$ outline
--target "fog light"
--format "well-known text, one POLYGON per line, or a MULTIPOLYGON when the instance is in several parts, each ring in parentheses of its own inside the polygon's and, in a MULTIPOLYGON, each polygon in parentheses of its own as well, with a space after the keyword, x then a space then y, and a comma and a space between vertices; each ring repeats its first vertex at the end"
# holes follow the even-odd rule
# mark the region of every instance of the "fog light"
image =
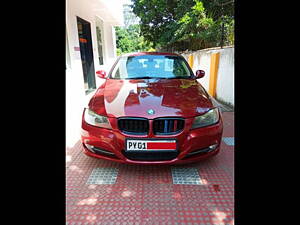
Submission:
POLYGON ((87 144, 84 145, 88 148, 88 149, 94 153, 96 152, 93 150, 94 146, 87 144))
POLYGON ((214 145, 209 146, 209 150, 210 148, 209 152, 215 150, 217 148, 218 144, 214 144, 214 145))

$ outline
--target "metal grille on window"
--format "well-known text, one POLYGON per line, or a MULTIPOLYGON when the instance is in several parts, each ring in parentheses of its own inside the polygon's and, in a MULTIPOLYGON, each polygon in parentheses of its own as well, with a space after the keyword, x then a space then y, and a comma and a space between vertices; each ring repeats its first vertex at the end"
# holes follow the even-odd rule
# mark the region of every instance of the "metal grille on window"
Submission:
POLYGON ((102 43, 101 30, 99 26, 96 26, 97 40, 98 48, 99 64, 99 65, 103 65, 104 64, 103 59, 103 54, 102 43))

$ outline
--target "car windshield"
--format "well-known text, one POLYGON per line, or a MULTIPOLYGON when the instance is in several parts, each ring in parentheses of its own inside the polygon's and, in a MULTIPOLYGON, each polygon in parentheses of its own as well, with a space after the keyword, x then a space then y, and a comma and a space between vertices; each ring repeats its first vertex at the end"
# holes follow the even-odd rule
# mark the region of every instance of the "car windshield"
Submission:
POLYGON ((111 78, 116 79, 139 79, 162 78, 166 79, 183 78, 191 78, 192 73, 183 57, 177 56, 155 55, 140 55, 138 56, 125 56, 121 57, 112 71, 111 78))

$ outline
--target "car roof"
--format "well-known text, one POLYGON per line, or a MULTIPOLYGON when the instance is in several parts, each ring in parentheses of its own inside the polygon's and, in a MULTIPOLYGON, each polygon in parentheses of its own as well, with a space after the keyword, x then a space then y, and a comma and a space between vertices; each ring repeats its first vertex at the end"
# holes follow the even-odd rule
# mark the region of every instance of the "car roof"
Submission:
POLYGON ((133 53, 129 53, 121 55, 122 56, 134 56, 149 55, 163 55, 170 56, 168 55, 175 56, 180 56, 179 54, 167 52, 135 52, 133 53))

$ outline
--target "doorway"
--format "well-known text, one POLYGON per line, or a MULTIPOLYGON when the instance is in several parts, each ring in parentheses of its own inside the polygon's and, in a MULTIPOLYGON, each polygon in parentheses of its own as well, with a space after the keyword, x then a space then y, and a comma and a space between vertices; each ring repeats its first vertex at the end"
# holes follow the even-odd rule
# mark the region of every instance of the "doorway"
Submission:
POLYGON ((84 80, 85 93, 87 94, 91 92, 96 89, 95 75, 94 62, 91 34, 91 27, 90 23, 84 20, 79 17, 77 17, 77 23, 79 39, 80 52, 81 56, 82 66, 83 70, 84 80))

